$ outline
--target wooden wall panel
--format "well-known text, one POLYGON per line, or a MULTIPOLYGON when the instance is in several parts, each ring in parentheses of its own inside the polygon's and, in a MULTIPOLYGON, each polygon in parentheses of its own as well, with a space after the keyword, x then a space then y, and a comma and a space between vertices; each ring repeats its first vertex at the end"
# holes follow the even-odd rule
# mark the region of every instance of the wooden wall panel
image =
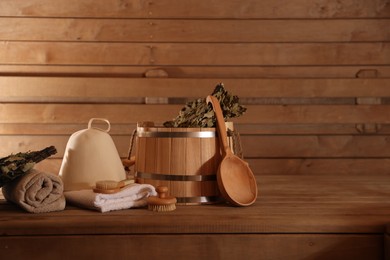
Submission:
POLYGON ((332 44, 316 43, 243 43, 236 44, 222 43, 209 44, 201 43, 190 43, 186 44, 174 43, 157 43, 153 44, 135 43, 84 43, 40 42, 24 42, 8 41, 0 46, 1 64, 21 64, 42 65, 46 64, 57 65, 119 65, 123 66, 138 65, 158 65, 162 66, 187 65, 207 66, 211 65, 240 66, 250 66, 259 65, 263 66, 312 65, 387 65, 390 59, 390 44, 385 42, 381 43, 336 43, 332 44))
POLYGON ((390 34, 388 29, 390 26, 390 19, 378 19, 318 20, 314 19, 284 20, 200 20, 182 19, 178 20, 148 19, 95 19, 57 18, 22 18, 10 17, 0 18, 0 40, 13 41, 60 41, 83 42, 97 42, 101 41, 110 42, 203 42, 207 43, 230 42, 313 42, 367 42, 390 41, 390 34))
POLYGON ((25 64, 9 65, 0 64, 0 75, 5 76, 9 76, 20 75, 24 76, 28 75, 41 76, 59 76, 114 77, 131 77, 140 78, 145 77, 146 72, 162 69, 167 72, 169 78, 192 78, 190 79, 208 78, 287 78, 291 79, 296 78, 358 78, 367 73, 370 73, 378 78, 390 78, 390 66, 385 65, 377 66, 379 65, 367 66, 363 65, 325 66, 240 66, 184 66, 180 65, 172 66, 119 66, 97 65, 93 66, 89 65, 78 66, 56 65, 27 65, 25 64))
MULTIPOLYGON (((172 119, 178 115, 182 105, 160 105, 156 104, 150 105, 114 104, 44 104, 0 104, 0 111, 4 116, 0 120, 1 123, 33 123, 37 122, 46 123, 65 123, 67 124, 87 122, 91 117, 102 117, 107 118, 113 123, 134 123, 142 121, 152 121, 160 124, 164 122, 172 119)), ((238 119, 233 119, 233 122, 249 124, 263 123, 266 124, 335 124, 352 123, 360 124, 367 123, 379 123, 390 124, 390 106, 368 105, 361 105, 357 106, 351 105, 305 105, 250 105, 246 106, 248 110, 245 115, 238 119)))
MULTIPOLYGON (((363 158, 297 158, 260 158, 251 159, 247 159, 251 168, 259 175, 312 175, 316 176, 319 175, 334 175, 338 176, 345 175, 351 176, 358 175, 366 175, 370 176, 377 175, 390 175, 390 160, 381 158, 377 159, 363 158)), ((53 172, 58 172, 59 166, 57 168, 53 168, 53 172)), ((44 163, 51 163, 49 161, 44 163)))
MULTIPOLYGON (((236 122, 234 126, 239 133, 243 135, 356 135, 373 134, 373 132, 367 133, 368 129, 361 128, 360 124, 252 124, 254 123, 245 124, 236 122)), ((0 123, 0 133, 3 135, 38 135, 43 133, 49 135, 70 135, 74 132, 85 128, 87 122, 69 124, 65 123, 30 123, 25 122, 21 123, 0 123)), ((124 122, 126 123, 116 123, 111 125, 110 133, 114 135, 128 135, 132 130, 136 128, 136 123, 124 122)), ((376 134, 386 135, 390 133, 390 124, 380 124, 375 131, 376 134)))
MULTIPOLYGON (((243 135, 241 138, 243 146, 243 153, 246 158, 329 158, 386 158, 390 157, 390 150, 385 148, 389 145, 389 139, 385 136, 307 136, 257 136, 243 135)), ((58 153, 52 158, 62 158, 69 135, 46 135, 14 136, 1 136, 2 150, 8 153, 16 153, 15 148, 25 151, 39 149, 45 144, 54 144, 58 149, 58 153)), ((133 129, 129 129, 128 135, 111 135, 116 145, 121 157, 126 157, 129 146, 131 133, 133 129)))
POLYGON ((84 122, 87 124, 90 118, 97 117, 107 118, 111 122, 115 124, 120 123, 136 123, 142 121, 153 121, 161 123, 172 119, 177 115, 182 106, 180 105, 151 105, 113 104, 100 104, 98 105, 92 104, 29 104, 0 104, 0 111, 3 115, 7 115, 0 121, 2 123, 33 123, 37 122, 44 123, 59 123, 68 124, 77 123, 79 124, 84 122))
POLYGON ((256 98, 337 98, 390 97, 390 79, 323 79, 234 79, 224 78, 202 79, 191 79, 131 78, 62 77, 22 77, 10 76, 0 77, 0 100, 4 102, 52 102, 56 100, 69 103, 79 100, 83 101, 96 102, 103 100, 119 101, 128 99, 134 103, 135 98, 155 97, 178 98, 197 98, 204 97, 211 93, 217 83, 222 81, 228 90, 243 99, 256 98))
POLYGON ((364 17, 369 18, 386 17, 390 17, 390 9, 387 0, 382 0, 366 1, 362 0, 356 1, 320 0, 316 1, 304 0, 297 0, 293 2, 286 0, 266 0, 262 1, 252 0, 229 0, 228 2, 224 0, 211 1, 205 0, 191 0, 187 1, 175 0, 161 0, 157 1, 141 0, 117 0, 108 2, 104 0, 82 0, 84 1, 72 0, 65 1, 57 0, 32 0, 27 2, 22 0, 3 0, 0 4, 0 16, 26 16, 57 17, 93 17, 142 18, 233 18, 269 18, 273 19, 278 18, 359 18, 364 17))
MULTIPOLYGON (((309 175, 344 174, 389 174, 387 144, 390 131, 389 101, 390 93, 390 7, 387 0, 364 1, 334 0, 299 1, 276 0, 220 0, 216 1, 146 0, 80 0, 2 0, 0 4, 0 141, 0 156, 26 149, 36 149, 53 144, 63 151, 69 134, 84 128, 91 117, 107 117, 112 123, 112 134, 122 157, 127 153, 127 141, 137 122, 146 120, 160 123, 175 117, 185 101, 208 95, 218 82, 224 82, 227 89, 239 96, 249 111, 234 123, 242 135, 244 153, 257 174, 305 174, 309 175)), ((57 171, 61 161, 61 151, 55 158, 43 163, 42 169, 57 171)))
MULTIPOLYGON (((339 176, 343 175, 350 176, 365 175, 367 176, 390 175, 390 160, 387 158, 377 158, 372 159, 368 158, 360 158, 356 159, 350 158, 289 158, 253 158, 245 157, 245 158, 252 170, 257 175, 314 175, 312 176, 329 175, 339 176)), ((58 175, 62 161, 62 158, 54 158, 42 161, 35 166, 36 169, 49 172, 58 175)), ((130 170, 133 171, 132 167, 130 170)))

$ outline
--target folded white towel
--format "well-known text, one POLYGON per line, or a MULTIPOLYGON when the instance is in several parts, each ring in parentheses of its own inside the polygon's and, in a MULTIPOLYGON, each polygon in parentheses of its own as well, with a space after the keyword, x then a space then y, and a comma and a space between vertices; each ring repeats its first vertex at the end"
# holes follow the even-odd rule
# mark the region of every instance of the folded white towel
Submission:
POLYGON ((102 212, 107 212, 117 210, 127 209, 137 207, 142 207, 147 205, 147 198, 150 196, 157 196, 154 186, 147 184, 139 184, 135 183, 127 186, 120 191, 116 193, 112 194, 108 194, 96 193, 91 190, 68 191, 64 192, 65 197, 68 202, 77 206, 84 208, 96 210, 102 212))

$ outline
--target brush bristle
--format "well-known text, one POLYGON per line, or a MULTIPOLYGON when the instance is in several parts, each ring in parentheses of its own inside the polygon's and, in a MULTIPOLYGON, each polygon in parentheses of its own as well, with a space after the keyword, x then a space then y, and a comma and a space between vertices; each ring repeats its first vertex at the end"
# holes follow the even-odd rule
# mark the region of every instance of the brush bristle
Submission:
POLYGON ((176 205, 174 204, 158 205, 152 204, 148 204, 148 209, 152 211, 159 212, 163 212, 172 211, 176 209, 176 205))

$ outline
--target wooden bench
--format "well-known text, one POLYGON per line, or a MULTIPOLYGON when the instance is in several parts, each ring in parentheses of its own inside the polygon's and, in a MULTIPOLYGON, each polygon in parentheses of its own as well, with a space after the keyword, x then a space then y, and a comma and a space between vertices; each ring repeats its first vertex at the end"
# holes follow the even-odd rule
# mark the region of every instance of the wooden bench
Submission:
MULTIPOLYGON (((257 201, 252 207, 236 208, 225 205, 179 206, 175 212, 155 213, 140 208, 103 214, 68 206, 65 211, 45 214, 29 214, 3 201, 0 206, 0 256, 12 257, 38 256, 42 259, 79 257, 142 258, 160 257, 194 259, 203 257, 221 259, 236 259, 240 257, 253 259, 383 259, 386 225, 390 220, 390 197, 388 141, 390 114, 387 98, 390 94, 389 78, 345 78, 341 79, 223 79, 226 89, 239 96, 248 109, 245 115, 233 122, 240 133, 245 157, 257 177, 260 194, 257 201)), ((96 77, 2 76, 0 81, 1 136, 2 156, 13 152, 38 149, 48 145, 55 145, 60 153, 36 166, 40 169, 56 173, 59 169, 66 143, 71 133, 84 128, 91 117, 103 117, 109 119, 112 124, 111 134, 121 157, 127 156, 130 135, 138 121, 162 122, 175 117, 186 100, 207 96, 221 79, 96 77)))
POLYGON ((0 202, 0 252, 2 257, 18 259, 72 259, 96 258, 121 259, 150 259, 160 257, 171 259, 236 259, 240 258, 247 259, 383 259, 385 254, 384 244, 385 228, 390 218, 390 186, 388 176, 295 176, 257 176, 261 194, 253 206, 245 208, 230 207, 226 205, 180 206, 173 212, 153 212, 146 209, 133 209, 104 213, 100 213, 68 206, 65 211, 59 212, 33 215, 5 202, 0 202))

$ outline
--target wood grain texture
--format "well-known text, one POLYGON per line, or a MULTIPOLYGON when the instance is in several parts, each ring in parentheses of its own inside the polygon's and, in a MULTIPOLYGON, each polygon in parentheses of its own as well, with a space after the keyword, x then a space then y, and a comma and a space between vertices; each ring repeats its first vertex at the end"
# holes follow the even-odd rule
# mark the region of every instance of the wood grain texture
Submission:
POLYGON ((151 44, 143 43, 92 43, 34 42, 28 42, 8 41, 0 46, 1 64, 40 65, 159 65, 165 66, 170 65, 238 65, 242 66, 255 65, 269 66, 277 65, 282 66, 295 65, 388 65, 390 58, 390 46, 387 42, 375 43, 334 43, 330 44, 322 43, 241 43, 234 44, 224 43, 190 43, 186 44, 176 43, 155 43, 151 44))
POLYGON ((25 237, 0 237, 0 244, 6 245, 6 249, 1 248, 0 253, 5 257, 13 257, 17 259, 27 258, 33 255, 42 259, 98 258, 111 258, 122 259, 126 258, 149 259, 163 257, 175 259, 198 259, 202 258, 223 259, 236 259, 240 258, 251 259, 329 259, 367 259, 378 260, 383 258, 383 239, 381 235, 372 235, 368 236, 360 235, 299 235, 295 234, 287 235, 234 235, 226 234, 218 235, 208 234, 206 235, 183 235, 179 236, 161 235, 128 235, 116 236, 112 235, 102 236, 85 235, 67 236, 39 236, 31 238, 25 237), (44 245, 51 244, 54 238, 56 242, 49 249, 44 245), (283 250, 276 250, 276 248, 283 248, 283 250), (88 243, 83 243, 88 239, 88 243), (150 251, 150 247, 155 248, 150 251))
POLYGON ((390 160, 387 158, 248 158, 247 160, 251 168, 255 172, 259 175, 337 175, 346 175, 350 176, 361 175, 390 175, 390 160))
POLYGON ((212 92, 215 86, 222 81, 228 91, 242 98, 316 98, 341 98, 364 97, 390 97, 390 79, 386 78, 380 79, 282 79, 228 79, 213 78, 207 79, 181 79, 137 78, 65 77, 34 77, 2 76, 0 80, 0 101, 5 102, 86 102, 130 102, 134 103, 143 102, 145 97, 190 98, 203 98, 212 92))
POLYGON ((354 18, 367 17, 374 18, 390 16, 390 9, 386 0, 364 1, 365 0, 351 1, 338 1, 334 0, 328 1, 321 0, 315 1, 300 0, 293 2, 286 0, 275 1, 271 0, 262 1, 250 0, 243 2, 239 0, 231 0, 227 3, 223 0, 213 1, 201 0, 203 1, 193 0, 184 2, 179 0, 143 1, 144 0, 130 1, 123 1, 117 0, 109 3, 103 0, 84 0, 81 2, 76 0, 72 0, 65 2, 57 0, 56 1, 46 0, 32 0, 27 3, 22 0, 3 0, 0 6, 0 16, 51 17, 106 17, 129 18, 238 18, 354 18))
MULTIPOLYGON (((390 157, 390 152, 386 148, 390 141, 387 135, 357 135, 353 136, 349 135, 299 135, 261 136, 241 135, 244 156, 250 158, 340 158, 386 158, 390 157)), ((59 136, 43 135, 31 135, 27 136, 12 135, 8 136, 0 136, 2 145, 1 154, 5 156, 9 153, 38 149, 43 146, 55 145, 60 151, 53 157, 60 158, 70 136, 67 135, 59 136)), ((131 133, 128 135, 119 136, 113 135, 112 137, 116 145, 121 157, 126 157, 128 152, 128 147, 131 133)), ((177 150, 172 152, 178 156, 171 160, 171 169, 173 171, 172 166, 181 168, 175 171, 178 174, 186 171, 186 166, 182 164, 182 159, 185 160, 185 154, 181 153, 177 150)), ((151 161, 149 167, 155 167, 155 162, 156 158, 147 158, 151 161)), ((157 144, 150 144, 152 148, 157 144)))
MULTIPOLYGON (((91 117, 101 117, 106 118, 113 123, 134 123, 147 120, 162 123, 176 117, 183 105, 153 105, 113 104, 15 104, 11 103, 9 104, 0 104, 0 112, 7 116, 0 117, 0 123, 70 123, 70 124, 87 122, 91 117), (79 117, 74 117, 75 112, 79 117)), ((313 105, 309 106, 304 104, 302 105, 248 105, 246 114, 242 117, 234 120, 234 122, 246 124, 276 124, 280 123, 287 124, 320 124, 331 123, 335 124, 368 123, 377 123, 390 124, 390 107, 386 106, 370 105, 313 105)))
POLYGON ((67 204, 65 211, 34 215, 28 214, 14 205, 0 200, 0 240, 1 244, 0 251, 3 256, 21 257, 32 254, 43 259, 52 258, 55 254, 58 258, 103 256, 107 255, 121 257, 139 255, 140 258, 163 254, 167 256, 191 258, 206 257, 229 259, 237 257, 283 259, 294 257, 309 259, 383 259, 385 253, 384 235, 390 214, 388 196, 390 189, 386 176, 258 176, 258 183, 261 192, 256 203, 250 207, 242 208, 231 207, 225 204, 201 206, 178 206, 174 212, 158 213, 142 209, 135 209, 116 211, 103 214, 95 211, 79 209, 67 204), (49 249, 46 245, 53 240, 57 241, 49 249), (150 251, 150 244, 156 249, 150 251), (89 243, 80 243, 88 239, 89 243))
POLYGON ((385 252, 384 259, 388 260, 389 258, 390 260, 390 238, 388 230, 389 230, 387 227, 387 231, 385 237, 385 245, 384 243, 385 250, 384 250, 385 252))
MULTIPOLYGON (((319 175, 335 175, 339 176, 344 175, 348 176, 363 175, 369 176, 380 175, 388 176, 390 173, 390 160, 387 158, 308 158, 249 158, 245 157, 245 158, 252 170, 257 175, 310 175, 314 176, 319 175)), ((62 163, 62 158, 56 158, 52 159, 48 159, 36 165, 35 168, 44 172, 58 174, 62 163)), ((215 183, 203 183, 204 190, 202 188, 204 194, 215 194, 215 183)), ((211 173, 216 172, 217 165, 211 165, 209 172, 211 173)), ((169 182, 165 182, 164 185, 169 186, 169 182)))
POLYGON ((0 40, 17 41, 51 41, 104 42, 237 42, 366 42, 389 41, 390 37, 388 30, 390 23, 390 19, 378 19, 318 20, 314 19, 298 20, 210 20, 172 19, 168 20, 162 19, 87 19, 65 18, 22 18, 10 17, 4 18, 0 17, 0 40))
POLYGON ((166 71, 171 78, 234 78, 336 78, 355 78, 363 71, 371 71, 375 73, 378 78, 386 78, 390 77, 390 67, 386 65, 376 66, 355 65, 347 66, 284 66, 242 66, 238 65, 226 66, 183 66, 179 65, 171 66, 118 66, 98 65, 92 66, 88 65, 78 66, 54 65, 44 65, 46 66, 20 64, 16 65, 8 65, 0 64, 0 75, 5 76, 24 76, 28 75, 39 76, 84 76, 89 77, 93 76, 98 77, 135 77, 142 78, 149 70, 158 69, 162 69, 166 71))
POLYGON ((225 204, 201 206, 181 206, 175 211, 167 213, 156 213, 143 209, 133 209, 110 212, 103 215, 95 211, 79 209, 68 205, 64 211, 38 215, 30 215, 13 205, 2 202, 0 208, 0 228, 2 236, 41 235, 94 235, 159 234, 218 234, 222 233, 231 234, 329 234, 384 234, 390 214, 390 210, 388 197, 389 191, 388 177, 375 175, 371 176, 329 176, 258 176, 259 197, 254 205, 242 208, 231 207, 225 204))
MULTIPOLYGON (((246 124, 242 123, 234 125, 236 129, 240 134, 247 135, 347 135, 366 134, 358 128, 356 124, 252 124, 250 123, 246 124)), ((0 124, 0 134, 5 135, 70 135, 75 132, 86 127, 86 122, 78 123, 72 123, 66 124, 62 123, 6 123, 0 124)), ((111 125, 110 134, 117 135, 128 136, 136 127, 136 123, 116 123, 111 125)), ((390 134, 390 125, 383 125, 377 130, 377 134, 386 135, 390 134)))
MULTIPOLYGON (((206 97, 218 82, 224 82, 227 89, 240 96, 248 107, 248 112, 234 123, 243 136, 244 154, 255 168, 264 170, 261 174, 319 175, 331 172, 328 165, 333 165, 336 173, 343 175, 355 174, 370 175, 372 170, 381 175, 387 174, 387 137, 390 132, 389 105, 390 54, 388 25, 390 17, 389 6, 386 0, 368 1, 310 1, 302 0, 292 3, 284 0, 274 1, 185 1, 172 0, 152 1, 114 1, 109 4, 102 0, 62 1, 33 0, 29 2, 4 0, 0 4, 0 136, 3 141, 0 154, 33 148, 52 143, 62 151, 70 134, 84 127, 90 117, 107 117, 113 125, 112 134, 122 157, 126 156, 130 135, 138 121, 150 120, 160 123, 176 116, 186 98, 206 97), (157 70, 166 78, 145 78, 157 70), (362 98, 377 100, 373 103, 361 103, 362 98)), ((42 167, 55 172, 62 152, 42 167)))
POLYGON ((389 140, 387 135, 383 136, 377 135, 351 136, 335 135, 329 136, 325 135, 313 136, 309 135, 305 136, 290 136, 250 136, 241 138, 243 147, 245 147, 245 155, 249 157, 283 158, 287 157, 304 158, 320 157, 335 158, 343 157, 352 158, 388 158, 390 154, 386 152, 389 140))
POLYGON ((0 111, 4 116, 0 119, 0 123, 33 123, 37 122, 46 123, 83 123, 88 122, 90 118, 97 117, 107 118, 111 123, 134 123, 144 121, 153 121, 161 123, 174 118, 180 110, 182 106, 180 105, 144 105, 122 104, 36 104, 31 104, 25 103, 23 104, 0 104, 0 111), (77 111, 78 116, 75 118, 75 111, 77 111))
MULTIPOLYGON (((41 259, 52 258, 154 258, 165 254, 166 258, 260 259, 382 259, 388 255, 385 231, 390 219, 388 176, 390 172, 388 145, 390 130, 390 49, 389 40, 390 6, 388 0, 298 0, 293 2, 285 0, 218 0, 214 1, 196 0, 116 0, 112 1, 92 0, 2 0, 0 5, 0 157, 20 151, 41 149, 45 146, 55 145, 59 153, 35 166, 40 170, 58 173, 67 140, 72 133, 85 127, 90 117, 106 117, 113 127, 111 133, 121 157, 127 157, 130 136, 137 122, 148 120, 160 123, 175 117, 187 98, 206 97, 219 81, 246 103, 249 112, 233 123, 240 133, 245 157, 258 179, 259 197, 253 207, 235 208, 224 204, 204 206, 180 206, 174 212, 156 213, 144 209, 124 210, 103 214, 67 205, 66 211, 36 215, 27 214, 14 205, 0 201, 0 253, 2 257, 25 258, 38 255, 41 259), (164 78, 145 78, 162 74, 164 78)), ((169 156, 156 158, 135 150, 136 155, 145 162, 138 169, 172 169, 169 156)), ((160 141, 147 146, 162 150, 165 143, 160 141)), ((195 156, 175 151, 175 159, 195 156)), ((209 163, 204 167, 213 172, 218 165, 209 163)), ((181 169, 192 175, 190 164, 181 169)), ((197 148, 197 142, 188 144, 197 148)), ((206 150, 204 156, 214 151, 206 150)))

